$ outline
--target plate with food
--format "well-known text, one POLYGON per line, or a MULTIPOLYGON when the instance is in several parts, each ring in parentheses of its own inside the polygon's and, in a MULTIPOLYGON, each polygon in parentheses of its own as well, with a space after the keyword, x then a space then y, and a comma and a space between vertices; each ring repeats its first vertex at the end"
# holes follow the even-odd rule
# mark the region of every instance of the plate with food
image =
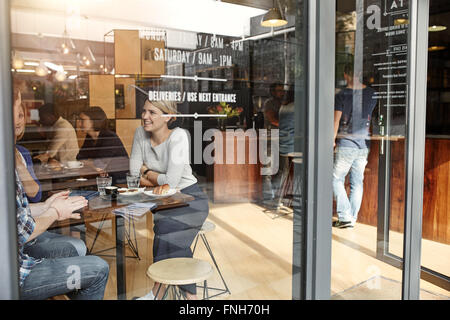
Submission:
POLYGON ((119 188, 118 191, 118 195, 121 196, 132 196, 140 194, 144 192, 145 188, 119 188))
POLYGON ((64 166, 61 165, 58 161, 54 160, 51 160, 45 164, 41 165, 48 171, 53 172, 60 172, 64 171, 64 166))
POLYGON ((145 195, 150 196, 156 198, 161 198, 168 197, 174 195, 177 191, 177 189, 170 188, 170 186, 166 184, 166 185, 155 187, 153 190, 147 191, 144 192, 145 195))

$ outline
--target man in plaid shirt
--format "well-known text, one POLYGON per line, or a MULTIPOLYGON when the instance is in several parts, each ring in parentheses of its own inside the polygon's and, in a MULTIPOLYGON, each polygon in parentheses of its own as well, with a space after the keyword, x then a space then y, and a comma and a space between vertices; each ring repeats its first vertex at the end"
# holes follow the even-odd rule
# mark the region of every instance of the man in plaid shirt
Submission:
POLYGON ((19 260, 20 293, 22 299, 45 299, 56 295, 67 294, 71 299, 96 300, 103 299, 104 292, 109 273, 109 266, 104 260, 95 256, 79 256, 75 247, 68 242, 56 241, 38 245, 39 235, 43 234, 51 224, 58 220, 79 219, 80 215, 72 212, 86 206, 87 202, 83 197, 69 197, 67 192, 62 192, 54 195, 45 202, 30 206, 26 197, 23 186, 16 171, 16 199, 19 260))

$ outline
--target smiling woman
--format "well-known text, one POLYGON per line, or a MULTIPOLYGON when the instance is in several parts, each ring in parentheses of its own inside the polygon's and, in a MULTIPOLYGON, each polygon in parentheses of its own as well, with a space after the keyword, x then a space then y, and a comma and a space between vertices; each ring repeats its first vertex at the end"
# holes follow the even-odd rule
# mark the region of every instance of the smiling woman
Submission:
POLYGON ((25 132, 26 114, 26 110, 22 102, 21 93, 19 89, 20 84, 16 83, 13 96, 14 100, 13 106, 14 116, 14 129, 16 146, 15 157, 17 170, 24 187, 25 192, 27 197, 30 202, 39 202, 42 196, 41 185, 34 172, 32 159, 29 151, 24 147, 17 144, 17 141, 23 137, 25 132))
MULTIPOLYGON (((164 188, 178 189, 183 193, 192 196, 196 199, 189 203, 189 208, 179 208, 162 211, 154 214, 154 228, 155 236, 153 248, 153 263, 169 258, 186 257, 192 257, 191 245, 202 226, 209 212, 208 199, 197 184, 197 179, 193 176, 191 167, 189 163, 189 140, 186 132, 180 128, 169 129, 170 124, 175 118, 161 116, 165 114, 177 114, 176 103, 164 101, 145 101, 142 114, 142 122, 143 126, 136 129, 130 161, 130 170, 132 174, 142 174, 141 181, 141 186, 151 186, 156 187, 153 192, 158 193, 164 188)), ((196 284, 181 286, 182 289, 190 299, 195 299, 196 284)), ((164 290, 158 290, 161 284, 155 283, 151 295, 156 295, 164 290)))

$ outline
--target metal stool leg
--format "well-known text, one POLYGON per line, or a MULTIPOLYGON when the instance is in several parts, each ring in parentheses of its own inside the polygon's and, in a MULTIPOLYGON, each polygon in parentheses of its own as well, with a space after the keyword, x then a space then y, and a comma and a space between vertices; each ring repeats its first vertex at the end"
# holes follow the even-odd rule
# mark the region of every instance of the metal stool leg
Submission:
POLYGON ((196 249, 196 248, 198 241, 199 235, 197 232, 197 237, 196 235, 194 246, 192 250, 192 254, 194 254, 196 249))
POLYGON ((200 235, 205 246, 218 272, 225 287, 225 289, 224 293, 227 292, 230 294, 232 294, 231 293, 222 274, 214 256, 212 250, 206 237, 204 234, 202 234, 200 235))

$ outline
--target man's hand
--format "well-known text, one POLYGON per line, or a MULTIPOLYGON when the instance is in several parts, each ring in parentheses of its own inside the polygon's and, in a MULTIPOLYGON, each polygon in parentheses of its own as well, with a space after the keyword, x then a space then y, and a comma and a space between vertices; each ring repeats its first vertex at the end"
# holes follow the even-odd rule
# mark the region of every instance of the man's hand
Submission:
POLYGON ((73 211, 80 209, 87 206, 88 202, 85 198, 81 196, 75 197, 69 197, 65 199, 62 197, 56 198, 52 203, 51 208, 53 208, 57 211, 58 215, 58 221, 69 219, 79 219, 81 218, 79 213, 73 213, 73 211))
POLYGON ((53 202, 57 199, 59 198, 66 199, 69 197, 70 192, 71 191, 67 190, 55 194, 48 198, 45 202, 45 208, 47 209, 51 207, 53 202))

